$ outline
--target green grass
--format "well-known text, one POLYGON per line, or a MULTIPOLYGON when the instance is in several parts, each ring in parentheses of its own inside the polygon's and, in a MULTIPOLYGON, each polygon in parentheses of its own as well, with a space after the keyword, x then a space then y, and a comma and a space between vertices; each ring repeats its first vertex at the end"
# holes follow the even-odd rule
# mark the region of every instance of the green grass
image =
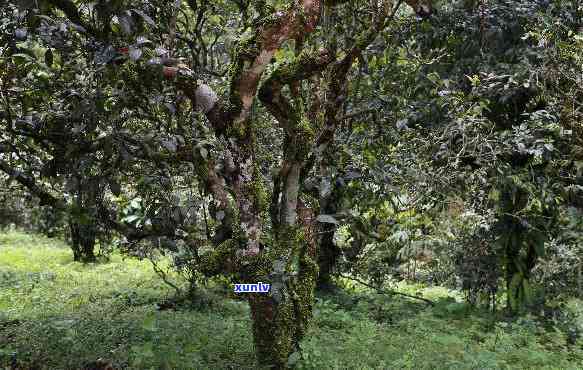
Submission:
MULTIPOLYGON (((61 242, 15 232, 0 234, 0 369, 15 360, 21 368, 60 369, 77 369, 99 358, 109 360, 118 368, 147 369, 255 369, 248 308, 246 303, 209 296, 214 303, 197 309, 158 310, 156 304, 174 293, 156 276, 148 262, 122 258, 116 254, 106 263, 87 265, 73 262, 70 250, 61 242)), ((438 303, 434 308, 407 299, 375 294, 357 289, 319 298, 315 310, 315 320, 309 335, 302 343, 302 353, 294 364, 301 369, 583 369, 583 340, 569 346, 563 332, 543 328, 532 317, 510 322, 483 312, 472 310, 454 298, 456 294, 441 288, 424 288, 417 286, 402 286, 398 288, 410 293, 419 290, 438 303)), ((581 309, 581 300, 570 303, 581 309)))
POLYGON ((114 255, 108 263, 89 265, 73 262, 70 250, 62 242, 16 233, 0 235, 0 356, 7 364, 13 355, 23 366, 53 369, 78 368, 99 358, 110 360, 119 367, 144 368, 253 368, 253 358, 247 306, 239 302, 225 301, 217 310, 193 311, 158 311, 156 304, 174 293, 154 273, 149 263, 114 255))

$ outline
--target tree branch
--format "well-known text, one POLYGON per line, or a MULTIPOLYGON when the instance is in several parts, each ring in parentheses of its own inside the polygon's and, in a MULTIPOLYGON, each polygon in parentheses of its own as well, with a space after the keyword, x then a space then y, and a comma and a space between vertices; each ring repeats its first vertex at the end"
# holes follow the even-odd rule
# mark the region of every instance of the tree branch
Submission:
POLYGON ((331 54, 328 50, 322 49, 314 53, 308 52, 303 52, 295 59, 284 64, 274 71, 261 87, 259 91, 259 98, 268 110, 285 129, 288 127, 289 115, 293 108, 282 92, 283 86, 306 79, 323 71, 333 59, 331 54))
POLYGON ((299 34, 312 32, 315 28, 319 18, 321 5, 320 0, 301 0, 295 4, 286 12, 279 11, 261 20, 258 26, 258 32, 239 43, 236 57, 232 65, 233 75, 230 92, 230 102, 233 108, 233 124, 238 125, 244 125, 249 115, 251 106, 257 90, 259 81, 265 69, 275 53, 285 41, 296 38, 299 34))
POLYGON ((398 295, 413 299, 420 300, 432 306, 436 305, 434 302, 428 299, 418 296, 408 294, 392 290, 385 290, 374 286, 359 279, 345 275, 339 274, 337 276, 351 280, 359 283, 365 286, 375 290, 380 293, 384 294, 393 295, 398 295))
POLYGON ((29 191, 40 199, 40 206, 48 205, 56 209, 64 210, 68 209, 66 203, 61 199, 55 197, 46 190, 41 188, 32 177, 27 176, 22 172, 14 168, 4 161, 0 159, 0 169, 10 177, 26 187, 29 191))
POLYGON ((73 1, 67 0, 48 0, 48 3, 52 5, 62 11, 69 20, 75 24, 81 26, 90 34, 95 37, 99 36, 99 32, 96 30, 89 24, 84 21, 81 16, 76 5, 75 5, 73 1))

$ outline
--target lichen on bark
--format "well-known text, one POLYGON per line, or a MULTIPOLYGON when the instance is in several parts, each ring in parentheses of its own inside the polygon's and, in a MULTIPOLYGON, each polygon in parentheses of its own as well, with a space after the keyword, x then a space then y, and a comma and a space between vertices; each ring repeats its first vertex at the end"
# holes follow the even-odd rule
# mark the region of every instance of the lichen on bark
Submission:
POLYGON ((272 283, 272 290, 268 296, 262 295, 254 295, 250 298, 255 344, 259 361, 263 364, 273 365, 277 368, 286 368, 289 355, 299 349, 299 343, 304 335, 312 317, 312 305, 314 297, 314 289, 317 272, 317 265, 308 252, 308 244, 299 226, 283 226, 277 233, 274 247, 272 248, 266 261, 272 261, 270 278, 272 283), (292 274, 291 267, 294 256, 299 256, 300 264, 300 271, 296 274, 292 274))
POLYGON ((236 255, 236 251, 238 247, 238 242, 234 239, 228 239, 208 253, 201 256, 199 262, 199 269, 201 273, 208 277, 215 276, 232 269, 231 265, 235 264, 236 255))

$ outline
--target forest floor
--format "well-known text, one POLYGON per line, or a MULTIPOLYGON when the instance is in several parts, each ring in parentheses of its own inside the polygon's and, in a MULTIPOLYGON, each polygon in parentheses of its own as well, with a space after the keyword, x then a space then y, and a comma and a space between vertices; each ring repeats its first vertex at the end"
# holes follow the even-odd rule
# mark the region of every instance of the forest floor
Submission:
MULTIPOLYGON (((116 368, 151 369, 255 369, 248 308, 245 302, 222 298, 210 289, 189 307, 160 310, 159 303, 175 294, 154 272, 150 263, 113 254, 109 262, 86 265, 72 261, 70 249, 60 241, 16 232, 0 233, 0 368, 37 369, 79 369, 100 358, 113 363, 116 368)), ((315 320, 308 337, 302 342, 302 354, 292 357, 298 369, 583 369, 583 339, 568 346, 567 335, 553 326, 543 325, 531 316, 509 321, 502 316, 472 309, 462 303, 458 294, 443 288, 399 285, 401 291, 415 294, 419 292, 437 303, 432 307, 422 302, 355 289, 339 292, 332 296, 320 296, 315 307, 315 320)), ((582 301, 572 303, 581 307, 582 301)))

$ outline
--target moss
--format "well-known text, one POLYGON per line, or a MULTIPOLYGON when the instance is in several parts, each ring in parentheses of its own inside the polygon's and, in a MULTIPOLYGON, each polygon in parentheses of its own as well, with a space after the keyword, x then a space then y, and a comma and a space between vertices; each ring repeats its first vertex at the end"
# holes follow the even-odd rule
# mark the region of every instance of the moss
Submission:
POLYGON ((282 369, 287 367, 287 359, 294 349, 296 332, 294 323, 295 317, 293 304, 290 298, 280 304, 275 303, 269 296, 255 295, 257 296, 250 296, 250 303, 252 310, 253 325, 255 348, 260 365, 264 365, 271 366, 277 369, 282 369))
POLYGON ((294 350, 298 342, 297 309, 297 298, 294 293, 295 287, 293 281, 284 279, 290 263, 289 251, 296 251, 299 241, 297 227, 284 226, 279 231, 276 237, 276 242, 265 261, 271 271, 272 287, 271 297, 262 298, 264 301, 250 303, 257 305, 252 308, 260 317, 254 316, 254 333, 258 359, 262 364, 274 365, 278 368, 285 368, 289 356, 294 350), (278 266, 278 261, 282 262, 285 266, 278 266))
POLYGON ((271 265, 270 259, 264 254, 261 253, 257 255, 239 257, 237 261, 240 269, 238 277, 241 282, 250 283, 255 283, 262 280, 264 282, 269 280, 271 265))
POLYGON ((251 34, 245 32, 239 41, 235 51, 236 60, 252 60, 258 56, 259 52, 259 48, 257 42, 257 35, 253 30, 251 34))
POLYGON ((315 133, 309 122, 302 112, 293 118, 296 123, 292 128, 292 132, 288 140, 286 157, 288 160, 301 162, 306 159, 311 149, 313 141, 315 137, 315 133))
POLYGON ((285 14, 293 7, 295 2, 285 4, 280 11, 275 11, 272 6, 268 5, 264 9, 269 12, 269 15, 263 17, 256 22, 255 21, 254 27, 257 28, 261 27, 265 27, 273 25, 282 18, 281 16, 285 14))
MULTIPOLYGON (((243 104, 239 94, 238 87, 242 73, 258 55, 259 51, 255 34, 251 35, 244 34, 238 44, 233 57, 233 62, 229 69, 229 79, 232 81, 229 99, 228 111, 233 115, 235 115, 242 110, 243 104)), ((229 126, 227 129, 227 135, 238 138, 244 138, 247 133, 245 123, 239 122, 229 126)))
POLYGON ((269 194, 263 181, 262 180, 262 174, 260 173, 259 166, 255 163, 253 170, 253 177, 254 179, 252 183, 252 190, 255 197, 255 201, 257 202, 257 206, 261 213, 267 210, 269 203, 269 194))
POLYGON ((295 300, 295 305, 297 313, 298 327, 299 332, 298 336, 302 337, 307 329, 312 318, 312 308, 315 298, 314 293, 319 267, 316 260, 310 256, 308 249, 310 246, 304 231, 297 234, 299 238, 298 243, 302 248, 299 249, 299 274, 294 286, 295 300))
POLYGON ((309 257, 306 252, 307 244, 303 233, 296 227, 287 227, 279 236, 282 247, 290 248, 294 254, 300 253, 300 272, 296 279, 287 281, 287 288, 284 292, 285 298, 278 308, 277 315, 273 326, 277 328, 276 338, 277 342, 274 348, 274 360, 281 364, 286 364, 289 355, 297 349, 299 342, 305 334, 312 317, 312 309, 314 301, 314 291, 318 268, 317 263, 309 257))
POLYGON ((299 124, 299 130, 298 128, 299 135, 302 139, 301 145, 298 149, 299 154, 302 159, 306 158, 310 151, 312 146, 313 141, 315 137, 315 132, 306 116, 304 115, 301 120, 299 124))
POLYGON ((307 158, 312 146, 315 136, 315 132, 305 114, 303 101, 300 97, 296 97, 293 102, 293 108, 289 118, 289 128, 286 133, 285 142, 285 159, 292 162, 302 162, 307 158))
POLYGON ((271 296, 262 296, 250 297, 250 303, 252 308, 255 344, 259 361, 263 364, 286 368, 289 355, 298 349, 299 342, 305 334, 312 317, 312 308, 314 300, 314 289, 318 268, 317 264, 307 253, 308 244, 305 236, 298 225, 290 226, 282 225, 278 230, 275 236, 275 240, 269 252, 246 259, 249 264, 246 268, 249 274, 247 278, 254 281, 262 281, 267 277, 272 284, 271 296), (299 272, 297 276, 291 276, 290 271, 294 256, 299 257, 299 272))
POLYGON ((300 257, 300 273, 294 290, 296 295, 296 301, 295 303, 298 314, 298 328, 300 337, 304 335, 311 321, 313 315, 312 310, 315 297, 314 292, 319 268, 317 262, 308 255, 304 249, 300 257))
POLYGON ((219 245, 219 246, 209 253, 204 255, 200 258, 199 269, 206 276, 213 276, 224 272, 226 265, 229 260, 234 261, 235 259, 235 255, 238 245, 237 241, 234 239, 228 239, 219 245))
MULTIPOLYGON (((226 131, 228 137, 233 137, 239 139, 244 139, 247 133, 247 126, 244 122, 240 122, 238 123, 233 123, 229 125, 226 131)), ((240 111, 243 104, 239 104, 238 108, 228 108, 231 109, 235 113, 240 111)), ((233 104, 229 104, 230 107, 233 107, 233 104)), ((241 103, 240 101, 239 99, 239 103, 241 103)))
POLYGON ((273 356, 274 354, 274 362, 278 364, 287 364, 288 357, 293 351, 296 340, 295 325, 296 327, 294 304, 293 300, 287 299, 284 303, 279 305, 275 322, 276 334, 276 341, 273 356))
POLYGON ((298 234, 298 230, 297 226, 292 226, 282 225, 279 229, 276 236, 277 239, 273 251, 273 258, 281 257, 291 251, 292 253, 297 250, 298 234))

